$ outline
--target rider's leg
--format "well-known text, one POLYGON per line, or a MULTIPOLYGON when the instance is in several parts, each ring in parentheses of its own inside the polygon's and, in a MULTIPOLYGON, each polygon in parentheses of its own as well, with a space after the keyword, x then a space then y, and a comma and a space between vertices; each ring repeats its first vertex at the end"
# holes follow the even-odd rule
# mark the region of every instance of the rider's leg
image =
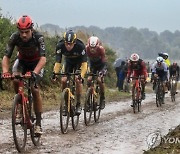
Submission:
POLYGON ((145 84, 146 86, 145 80, 141 80, 142 89, 141 93, 142 92, 141 94, 142 96, 143 101, 145 98, 145 84))
POLYGON ((34 109, 36 117, 36 124, 35 133, 38 134, 42 134, 41 123, 42 116, 41 118, 42 110, 42 98, 40 94, 40 90, 38 86, 38 88, 32 87, 32 92, 33 98, 34 104, 33 102, 34 106, 34 109))

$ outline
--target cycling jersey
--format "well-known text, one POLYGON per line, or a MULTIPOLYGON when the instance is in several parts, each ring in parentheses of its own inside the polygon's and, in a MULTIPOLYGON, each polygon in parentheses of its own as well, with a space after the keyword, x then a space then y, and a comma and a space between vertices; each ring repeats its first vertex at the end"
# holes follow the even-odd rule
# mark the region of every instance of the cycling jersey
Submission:
POLYGON ((106 64, 105 51, 104 47, 100 45, 98 45, 94 48, 92 48, 88 45, 87 44, 86 49, 87 54, 90 64, 90 69, 93 70, 94 74, 95 73, 98 71, 100 71, 106 67, 106 64))
POLYGON ((23 42, 20 36, 19 32, 16 32, 12 34, 9 41, 7 46, 5 55, 9 58, 11 58, 13 51, 16 45, 18 52, 18 56, 17 54, 18 59, 25 61, 32 62, 32 61, 36 61, 40 59, 40 57, 45 56, 45 45, 43 36, 38 32, 34 31, 33 30, 32 37, 28 42, 23 42))
MULTIPOLYGON (((65 72, 71 72, 75 69, 80 69, 81 66, 81 76, 83 77, 86 71, 87 67, 87 65, 83 65, 87 63, 87 55, 85 50, 85 46, 83 42, 81 40, 77 39, 75 44, 71 51, 69 51, 66 49, 64 41, 62 40, 59 41, 56 48, 56 65, 60 63, 61 63, 62 59, 62 55, 64 55, 65 59, 65 72)), ((59 70, 59 65, 58 68, 54 68, 54 72, 57 73, 59 70)))
POLYGON ((178 81, 179 78, 179 72, 180 70, 178 65, 174 66, 175 65, 170 65, 169 69, 170 77, 175 76, 176 76, 178 81))
POLYGON ((128 68, 127 77, 129 78, 132 73, 133 78, 134 77, 137 77, 143 75, 146 79, 147 75, 147 71, 145 62, 141 59, 140 58, 136 65, 132 64, 134 63, 130 61, 128 63, 128 68))
POLYGON ((169 59, 165 59, 164 61, 168 67, 172 64, 171 63, 169 59))
POLYGON ((74 45, 73 49, 70 51, 67 50, 65 46, 65 44, 63 40, 59 41, 58 45, 57 43, 56 52, 56 62, 61 63, 62 59, 62 55, 66 56, 65 57, 65 61, 68 61, 68 63, 75 64, 85 62, 87 61, 87 55, 85 50, 85 46, 81 40, 77 39, 76 43, 74 45))
POLYGON ((162 62, 161 65, 160 64, 159 66, 157 62, 155 62, 152 68, 152 75, 157 74, 158 74, 158 75, 160 78, 161 79, 164 81, 168 78, 167 77, 168 68, 165 62, 162 62))

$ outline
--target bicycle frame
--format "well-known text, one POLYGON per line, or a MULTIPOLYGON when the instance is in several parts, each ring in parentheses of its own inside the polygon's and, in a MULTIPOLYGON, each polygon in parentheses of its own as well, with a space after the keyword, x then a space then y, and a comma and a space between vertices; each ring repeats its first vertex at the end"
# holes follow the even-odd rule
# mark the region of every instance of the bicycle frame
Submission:
POLYGON ((139 113, 140 111, 142 98, 141 93, 142 86, 141 85, 141 79, 144 79, 144 76, 143 78, 141 77, 132 77, 130 78, 135 79, 135 82, 132 86, 132 94, 133 108, 133 112, 136 113, 136 109, 139 113))
POLYGON ((76 75, 80 75, 80 71, 79 73, 57 73, 54 75, 58 75, 67 77, 66 86, 67 87, 63 89, 61 98, 60 111, 60 123, 61 131, 63 134, 67 133, 67 132, 69 121, 70 116, 72 121, 72 126, 75 131, 77 127, 79 122, 79 114, 78 116, 75 112, 76 107, 75 106, 75 97, 76 85, 75 78, 76 80, 76 75), (65 99, 66 94, 68 94, 67 97, 67 99, 65 99), (66 112, 64 115, 63 112, 66 112))
MULTIPOLYGON (((12 125, 13 137, 16 148, 19 152, 20 152, 24 151, 26 143, 27 137, 27 129, 31 129, 30 130, 31 139, 34 145, 37 146, 39 145, 40 136, 36 136, 34 133, 34 124, 35 118, 33 117, 32 108, 31 110, 32 105, 32 101, 31 84, 31 73, 29 72, 26 73, 28 74, 15 76, 10 75, 2 79, 17 79, 18 81, 18 93, 15 95, 14 100, 12 106, 12 125), (24 90, 27 89, 27 97, 24 90), (18 117, 18 111, 20 112, 18 117), (21 105, 23 106, 18 106, 21 105)), ((35 80, 35 88, 37 87, 36 82, 35 80)))
POLYGON ((26 122, 29 129, 33 127, 33 124, 31 120, 31 117, 29 116, 28 109, 27 107, 29 107, 27 106, 32 104, 27 104, 28 102, 28 98, 30 94, 30 87, 31 89, 30 85, 30 81, 31 82, 29 78, 28 77, 28 82, 27 82, 22 78, 20 78, 18 82, 18 87, 19 85, 18 89, 18 93, 21 97, 21 99, 23 110, 23 118, 25 124, 26 122), (24 89, 24 87, 25 85, 28 91, 28 96, 25 96, 24 89))

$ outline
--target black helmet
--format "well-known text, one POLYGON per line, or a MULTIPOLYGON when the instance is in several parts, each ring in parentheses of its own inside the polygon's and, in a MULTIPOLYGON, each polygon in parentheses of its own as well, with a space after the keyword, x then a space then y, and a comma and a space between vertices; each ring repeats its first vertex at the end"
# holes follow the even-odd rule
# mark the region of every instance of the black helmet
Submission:
POLYGON ((71 30, 70 30, 66 32, 65 31, 63 38, 66 44, 67 43, 75 43, 75 42, 77 38, 76 34, 71 30))

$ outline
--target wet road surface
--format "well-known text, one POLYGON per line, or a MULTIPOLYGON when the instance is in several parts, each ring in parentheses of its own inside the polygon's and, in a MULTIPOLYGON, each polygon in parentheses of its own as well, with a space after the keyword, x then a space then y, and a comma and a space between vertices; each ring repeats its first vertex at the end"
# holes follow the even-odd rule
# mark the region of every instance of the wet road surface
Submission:
MULTIPOLYGON (((176 102, 171 102, 170 95, 166 93, 165 103, 161 108, 157 108, 155 104, 155 94, 147 94, 146 99, 142 103, 142 109, 141 113, 134 114, 131 107, 130 108, 131 101, 117 102, 112 102, 107 104, 105 109, 102 111, 100 119, 98 123, 93 123, 89 126, 85 126, 83 116, 81 113, 79 126, 77 131, 74 131, 69 124, 69 129, 67 134, 62 134, 60 130, 59 121, 59 111, 51 111, 43 114, 42 126, 44 134, 42 135, 41 144, 39 147, 34 147, 29 137, 27 141, 26 152, 29 153, 39 154, 40 153, 51 153, 74 154, 118 154, 140 154, 144 152, 142 151, 148 149, 147 139, 149 135, 157 131, 158 131, 163 135, 167 134, 169 130, 175 127, 180 124, 180 98, 178 93, 177 97, 176 102)), ((6 120, 0 120, 0 153, 17 153, 13 142, 11 126, 11 118, 6 120)))

